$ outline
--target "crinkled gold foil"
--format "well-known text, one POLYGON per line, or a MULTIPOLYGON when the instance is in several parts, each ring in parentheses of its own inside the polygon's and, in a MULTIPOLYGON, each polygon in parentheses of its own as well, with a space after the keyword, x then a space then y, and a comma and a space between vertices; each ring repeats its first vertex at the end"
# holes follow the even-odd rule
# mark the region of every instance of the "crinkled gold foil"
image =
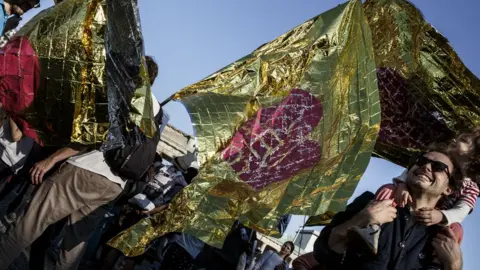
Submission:
POLYGON ((380 107, 371 34, 360 1, 353 1, 319 15, 205 79, 180 91, 176 96, 184 103, 191 117, 198 137, 199 157, 202 165, 197 179, 177 195, 168 211, 156 215, 153 219, 143 220, 111 240, 109 244, 130 257, 142 254, 150 241, 170 231, 182 231, 196 236, 210 244, 220 245, 235 219, 263 233, 274 235, 280 216, 286 213, 310 215, 339 211, 343 209, 367 166, 374 147, 380 124, 380 107))
POLYGON ((138 83, 131 101, 130 118, 133 122, 137 124, 144 133, 151 137, 155 133, 157 128, 153 120, 154 119, 152 101, 153 103, 152 97, 151 86, 148 77, 148 70, 146 64, 145 59, 142 59, 140 74, 143 79, 138 83))
POLYGON ((367 0, 364 5, 366 15, 372 32, 382 109, 382 120, 381 129, 375 150, 375 154, 406 167, 411 151, 424 150, 431 143, 451 139, 457 132, 480 125, 480 80, 464 65, 447 40, 431 25, 425 21, 420 11, 410 2, 403 0, 367 0))
MULTIPOLYGON (((20 29, 16 36, 27 37, 37 54, 40 64, 40 78, 36 78, 40 83, 40 87, 35 92, 33 104, 24 113, 25 119, 34 126, 43 144, 61 146, 72 142, 90 145, 100 144, 104 141, 109 130, 109 102, 107 90, 105 59, 106 55, 105 30, 108 17, 106 13, 106 0, 64 0, 53 7, 41 12, 20 29)), ((148 136, 152 136, 157 128, 153 123, 150 86, 147 72, 143 66, 133 100, 129 100, 131 107, 130 117, 148 136)), ((117 19, 121 15, 111 14, 111 20, 117 19)), ((125 41, 126 47, 132 41, 125 41)), ((134 24, 135 29, 141 27, 134 24)), ((127 2, 131 0, 121 0, 127 2)))
MULTIPOLYGON (((374 154, 403 166, 407 165, 411 152, 424 150, 430 143, 448 140, 457 132, 480 125, 480 80, 467 69, 446 39, 433 27, 425 21, 420 11, 408 1, 400 0, 368 0, 363 4, 372 33, 382 110, 382 123, 374 154)), ((327 224, 334 213, 311 217, 305 225, 312 226, 327 224)))
POLYGON ((96 0, 87 1, 77 0, 68 0, 40 13, 21 28, 17 35, 28 37, 40 60, 41 82, 40 87, 35 94, 34 105, 27 117, 27 121, 35 123, 38 127, 37 132, 45 145, 63 145, 72 142, 87 144, 94 144, 102 142, 108 130, 108 117, 107 98, 104 85, 105 67, 104 27, 106 20, 104 1, 96 0))

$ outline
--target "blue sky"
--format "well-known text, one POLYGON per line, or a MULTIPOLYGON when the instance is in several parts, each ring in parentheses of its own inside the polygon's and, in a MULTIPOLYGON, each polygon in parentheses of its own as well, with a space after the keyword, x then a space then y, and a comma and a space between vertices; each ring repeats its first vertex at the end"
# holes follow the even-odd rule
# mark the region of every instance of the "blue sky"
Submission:
MULTIPOLYGON (((153 89, 158 99, 163 100, 183 87, 196 82, 252 51, 262 44, 271 40, 312 17, 346 1, 324 0, 302 0, 298 1, 286 0, 245 0, 239 1, 229 0, 139 0, 141 16, 147 54, 154 56, 160 67, 159 77, 153 89)), ((464 62, 476 75, 480 77, 480 23, 479 19, 480 1, 476 0, 453 1, 449 0, 421 1, 412 1, 423 13, 429 22, 447 37, 464 62)), ((401 168, 383 160, 373 158, 355 193, 359 194, 367 189, 372 191, 401 172, 401 168)), ((480 214, 475 210, 463 224, 465 232, 465 238, 462 246, 464 254, 464 270, 474 270, 480 268, 475 264, 480 262, 478 252, 474 252, 476 244, 480 242, 480 234, 475 233, 475 227, 480 225, 480 214)), ((165 108, 172 117, 172 124, 189 134, 193 132, 187 112, 181 104, 171 102, 165 108)), ((295 218, 287 230, 293 234, 302 224, 303 218, 295 218)), ((53 0, 42 0, 42 8, 53 4, 53 0)))

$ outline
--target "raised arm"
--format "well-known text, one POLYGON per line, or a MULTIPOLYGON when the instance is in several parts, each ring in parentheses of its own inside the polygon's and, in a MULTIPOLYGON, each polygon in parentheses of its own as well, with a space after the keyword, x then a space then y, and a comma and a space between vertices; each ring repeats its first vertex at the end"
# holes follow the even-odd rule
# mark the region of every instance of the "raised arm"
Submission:
POLYGON ((317 261, 322 262, 327 262, 334 266, 341 261, 343 253, 347 250, 347 233, 352 226, 365 227, 371 224, 382 224, 390 222, 396 217, 396 209, 391 206, 392 202, 391 200, 382 201, 374 204, 370 203, 374 197, 373 193, 366 192, 354 200, 351 204, 347 206, 346 210, 335 215, 331 223, 322 230, 320 237, 316 240, 314 248, 314 254, 317 261))

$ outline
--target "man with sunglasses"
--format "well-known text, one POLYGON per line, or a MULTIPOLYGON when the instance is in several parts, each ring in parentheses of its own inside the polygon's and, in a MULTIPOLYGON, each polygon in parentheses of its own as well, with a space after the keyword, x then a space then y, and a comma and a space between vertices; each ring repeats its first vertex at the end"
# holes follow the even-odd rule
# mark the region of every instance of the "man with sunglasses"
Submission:
POLYGON ((369 192, 364 193, 347 206, 346 210, 335 215, 329 225, 324 228, 314 247, 314 254, 317 261, 327 265, 328 269, 427 269, 436 269, 431 267, 436 252, 444 270, 462 270, 462 259, 460 249, 451 230, 438 226, 427 226, 415 219, 415 213, 427 209, 433 209, 441 198, 448 195, 457 188, 463 176, 461 168, 452 156, 443 149, 435 149, 418 157, 414 165, 410 168, 406 182, 413 200, 405 207, 392 207, 392 199, 373 203, 374 194, 369 192), (355 233, 351 230, 358 227, 363 228, 376 224, 382 224, 382 228, 378 242, 378 251, 375 255, 361 245, 356 245, 355 233))

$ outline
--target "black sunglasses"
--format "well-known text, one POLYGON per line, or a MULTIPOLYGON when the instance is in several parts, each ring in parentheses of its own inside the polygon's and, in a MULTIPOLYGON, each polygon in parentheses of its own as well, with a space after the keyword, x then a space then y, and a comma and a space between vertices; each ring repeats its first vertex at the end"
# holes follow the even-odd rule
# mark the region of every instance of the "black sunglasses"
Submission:
POLYGON ((415 163, 417 166, 421 167, 426 165, 427 164, 431 164, 432 171, 435 172, 445 172, 447 175, 449 179, 450 177, 449 166, 444 163, 439 161, 435 161, 428 158, 422 155, 418 157, 415 163))

